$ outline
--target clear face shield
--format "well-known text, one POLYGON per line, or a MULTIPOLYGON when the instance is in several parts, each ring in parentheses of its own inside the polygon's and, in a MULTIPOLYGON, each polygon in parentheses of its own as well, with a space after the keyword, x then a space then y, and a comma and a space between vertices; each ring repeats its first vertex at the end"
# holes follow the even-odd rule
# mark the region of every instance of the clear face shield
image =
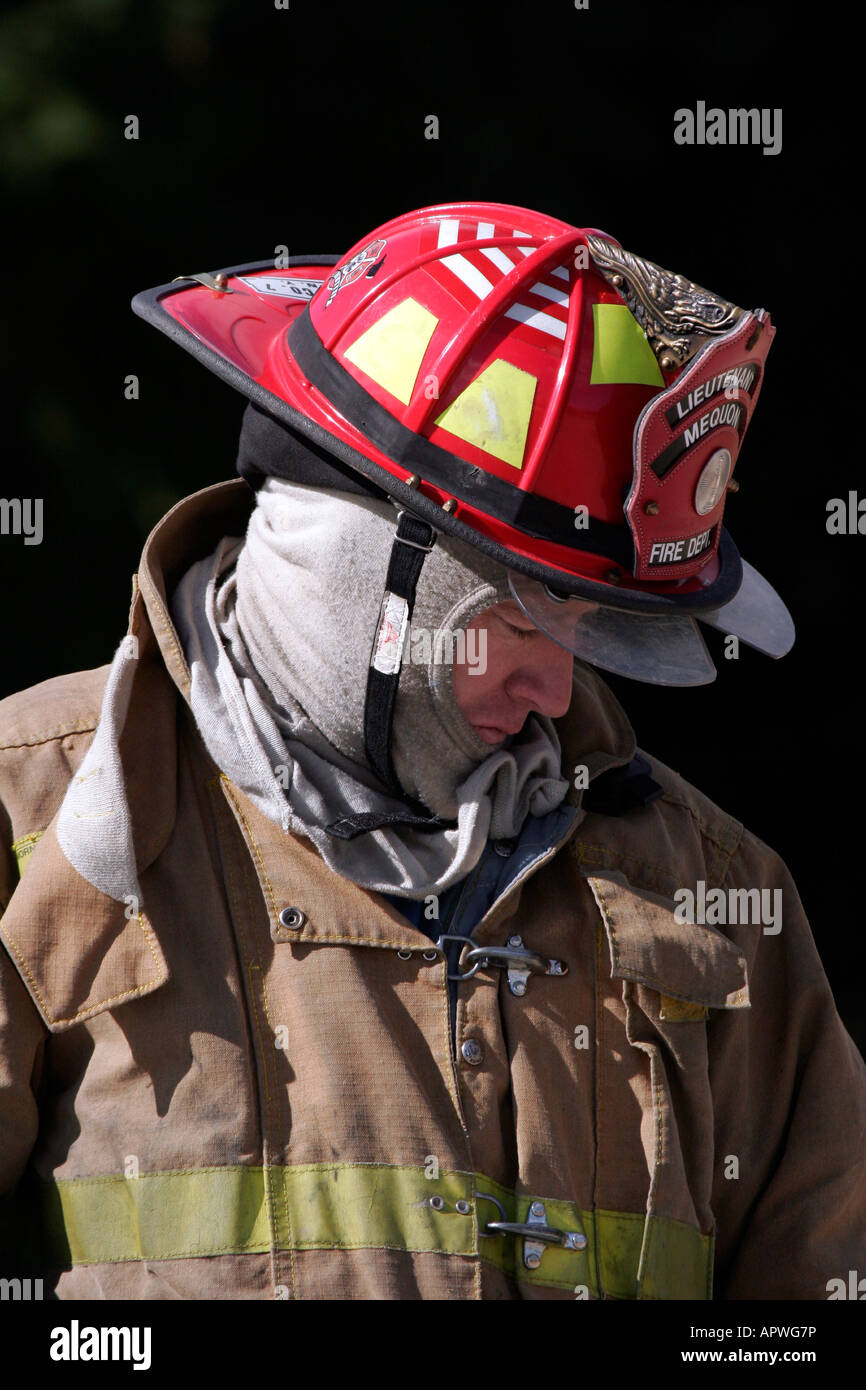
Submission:
POLYGON ((790 651, 796 635, 791 615, 771 585, 752 567, 743 560, 743 582, 734 598, 718 609, 701 611, 699 617, 676 615, 647 615, 601 605, 574 597, 557 598, 543 583, 509 570, 509 583, 513 597, 531 622, 553 640, 587 663, 616 674, 651 684, 674 686, 695 686, 713 682, 717 671, 697 624, 703 622, 776 659, 790 651))

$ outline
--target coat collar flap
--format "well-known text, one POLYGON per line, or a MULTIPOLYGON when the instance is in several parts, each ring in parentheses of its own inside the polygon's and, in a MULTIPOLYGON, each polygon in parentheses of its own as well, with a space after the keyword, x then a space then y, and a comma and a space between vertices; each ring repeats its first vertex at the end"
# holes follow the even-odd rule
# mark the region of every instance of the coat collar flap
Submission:
MULTIPOLYGON (((575 774, 580 767, 586 767, 586 782, 614 767, 629 763, 635 755, 636 743, 634 731, 627 716, 612 691, 592 668, 576 659, 574 665, 572 700, 568 712, 554 723, 563 749, 562 774, 574 785, 575 774)), ((571 790, 568 798, 574 804, 576 798, 571 790)))
POLYGON ((383 897, 330 870, 317 851, 304 837, 289 834, 269 820, 241 790, 223 774, 219 780, 223 795, 237 823, 251 856, 268 911, 273 941, 298 943, 322 942, 418 949, 421 939, 429 946, 429 938, 411 923, 383 897), (302 926, 286 926, 281 915, 293 907, 302 916, 302 926))
POLYGON ((190 685, 190 672, 169 612, 170 594, 190 565, 210 553, 224 536, 245 534, 255 499, 248 483, 238 478, 210 486, 179 501, 155 526, 144 547, 138 573, 138 581, 152 627, 156 634, 165 664, 177 687, 188 700, 190 685))
POLYGON ((631 885, 624 874, 613 870, 585 875, 603 918, 610 951, 612 977, 636 981, 669 997, 714 1008, 739 1008, 750 1006, 745 958, 734 942, 712 926, 680 922, 675 918, 676 904, 672 900, 631 885))
POLYGON ((168 967, 149 920, 136 901, 119 902, 103 894, 73 869, 57 841, 55 816, 29 856, 22 877, 0 922, 0 934, 49 1031, 56 1033, 153 991, 169 978, 168 967))

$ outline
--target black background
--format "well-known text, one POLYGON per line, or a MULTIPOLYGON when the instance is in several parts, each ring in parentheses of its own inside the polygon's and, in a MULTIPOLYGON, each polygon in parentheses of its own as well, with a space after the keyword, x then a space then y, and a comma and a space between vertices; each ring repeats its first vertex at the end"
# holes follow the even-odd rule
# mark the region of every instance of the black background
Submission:
POLYGON ((129 311, 132 294, 183 273, 267 258, 283 243, 294 254, 343 251, 383 221, 416 206, 459 199, 486 199, 537 208, 580 226, 602 227, 629 248, 745 306, 768 308, 778 329, 762 398, 737 468, 742 490, 729 500, 725 519, 741 552, 777 586, 798 624, 797 646, 779 663, 741 647, 738 661, 724 660, 721 634, 707 634, 720 674, 711 687, 661 690, 609 677, 645 748, 681 772, 782 855, 795 876, 844 1020, 866 1050, 861 893, 860 577, 866 539, 827 535, 827 503, 860 483, 862 277, 855 166, 861 85, 844 9, 726 3, 722 5, 574 3, 351 5, 295 0, 283 11, 264 0, 80 0, 17 7, 0 20, 0 145, 7 240, 2 273, 2 376, 7 389, 0 495, 44 497, 44 541, 38 547, 0 536, 3 631, 0 697, 57 674, 107 663, 126 627, 131 580, 146 534, 176 499, 233 473, 242 399, 129 311), (783 108, 783 151, 774 157, 753 146, 682 147, 673 143, 674 112, 702 100, 709 106, 783 108), (140 377, 140 400, 124 400, 124 377, 140 377), (140 120, 139 140, 124 139, 124 117, 140 120), (439 117, 439 140, 425 139, 425 117, 439 117))

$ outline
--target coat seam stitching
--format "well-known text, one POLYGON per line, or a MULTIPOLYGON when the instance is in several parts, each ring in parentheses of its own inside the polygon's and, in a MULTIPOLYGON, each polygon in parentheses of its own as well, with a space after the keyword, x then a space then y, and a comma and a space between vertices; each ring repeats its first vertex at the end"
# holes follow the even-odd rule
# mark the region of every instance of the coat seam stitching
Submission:
POLYGON ((171 647, 174 656, 184 689, 189 690, 191 683, 191 677, 182 652, 179 646, 167 612, 161 598, 152 585, 148 576, 141 574, 139 582, 143 597, 150 600, 153 604, 161 628, 171 647))
MULTIPOLYGON (((269 1055, 262 1032, 257 993, 253 972, 257 972, 261 982, 262 998, 266 1019, 268 1014, 263 970, 255 946, 248 939, 246 931, 239 919, 240 930, 247 956, 247 974, 249 978, 253 1027, 260 1048, 262 1079, 265 1095, 265 1123, 266 1131, 263 1135, 263 1167, 266 1205, 268 1212, 272 1279, 275 1290, 281 1282, 280 1246, 275 1223, 276 1214, 271 1175, 275 1165, 267 1161, 270 1145, 268 1134, 279 1135, 279 1115, 271 1091, 269 1055)), ((246 819, 231 790, 228 779, 222 774, 209 783, 215 796, 217 786, 221 786, 224 796, 230 801, 241 821, 257 861, 261 863, 257 846, 246 819)), ((243 876, 248 910, 252 922, 254 911, 249 873, 248 859, 243 876)), ((292 1229, 288 1209, 288 1195, 283 1182, 283 1203, 287 1232, 291 1239, 292 1229)), ((290 1281, 292 1298, 295 1294, 294 1253, 290 1250, 290 1281)), ((262 864, 262 868, 272 906, 274 896, 262 864)), ((231 866, 231 846, 227 858, 228 869, 234 885, 234 876, 231 866)), ((233 886, 233 895, 240 908, 237 890, 233 886)))
POLYGON ((92 732, 96 729, 99 719, 99 712, 84 716, 74 723, 58 726, 54 729, 22 737, 14 741, 0 744, 0 751, 10 750, 25 747, 32 747, 59 740, 71 733, 84 732, 92 732))
POLYGON ((605 931, 602 910, 599 906, 599 919, 596 926, 595 975, 595 995, 597 1038, 596 1078, 597 1082, 597 1114, 595 1142, 594 1216, 593 1220, 595 1281, 597 1298, 603 1299, 605 1293, 601 1270, 601 1257, 598 1216, 600 1195, 600 1159, 603 1107, 603 1064, 605 1055, 604 1034, 604 1014, 601 982, 605 931))
POLYGON ((156 976, 133 988, 85 1005, 73 1015, 62 1018, 53 1016, 25 959, 22 955, 16 941, 5 930, 4 937, 32 988, 34 994, 47 1020, 55 1027, 83 1021, 96 1013, 104 1010, 107 1006, 149 991, 153 985, 163 982, 164 978, 153 944, 155 938, 145 922, 143 912, 138 912, 137 920, 146 940, 157 971, 156 976))
POLYGON ((266 887, 266 893, 272 916, 274 920, 278 920, 276 905, 273 889, 265 867, 259 847, 243 811, 233 793, 228 777, 223 773, 220 778, 226 794, 231 801, 241 821, 254 857, 255 861, 259 868, 266 887))

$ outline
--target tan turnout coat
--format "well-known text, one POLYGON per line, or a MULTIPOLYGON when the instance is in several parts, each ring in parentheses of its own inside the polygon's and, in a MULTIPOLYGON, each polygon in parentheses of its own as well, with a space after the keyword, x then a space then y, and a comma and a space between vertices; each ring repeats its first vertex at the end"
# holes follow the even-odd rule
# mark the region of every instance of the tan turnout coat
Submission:
MULTIPOLYGON (((209 760, 188 708, 189 673, 167 610, 166 592, 222 535, 243 534, 252 498, 244 482, 228 482, 179 503, 150 537, 135 584, 129 631, 138 638, 138 659, 121 748, 142 897, 140 912, 97 891, 66 860, 54 829, 59 805, 94 735, 108 667, 53 679, 0 703, 0 1179, 10 1217, 0 1275, 35 1272, 62 1298, 575 1299, 826 1299, 829 1281, 866 1273, 866 1066, 839 1019, 793 880, 776 854, 671 770, 650 759, 662 798, 616 818, 578 809, 563 837, 538 854, 478 923, 476 941, 493 947, 519 934, 527 948, 568 965, 565 975, 530 975, 522 997, 509 990, 505 971, 489 965, 461 984, 452 1047, 445 963, 430 941, 383 898, 331 873, 312 846, 269 822, 209 760), (783 928, 677 921, 674 893, 702 881, 709 889, 782 889, 783 928), (569 1245, 542 1243, 540 1262, 520 1234, 483 1234, 488 1221, 527 1222, 536 1203, 547 1226, 570 1234, 569 1245), (301 928, 280 921, 285 907, 299 909, 301 928)), ((591 777, 632 759, 635 735, 613 695, 591 669, 576 662, 574 701, 559 727, 566 769, 585 763, 591 777)))

